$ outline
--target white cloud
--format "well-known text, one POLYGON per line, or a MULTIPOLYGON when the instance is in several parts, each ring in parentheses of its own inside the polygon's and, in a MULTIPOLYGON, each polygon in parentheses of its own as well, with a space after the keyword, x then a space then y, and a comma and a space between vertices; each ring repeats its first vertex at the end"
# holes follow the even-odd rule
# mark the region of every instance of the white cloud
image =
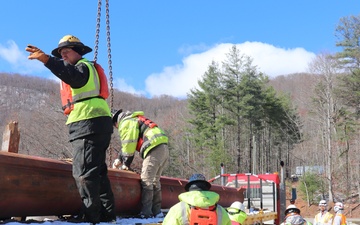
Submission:
MULTIPOLYGON (((162 72, 150 74, 146 80, 146 91, 152 96, 165 94, 177 97, 185 97, 191 88, 197 87, 197 82, 207 70, 212 61, 220 63, 225 60, 226 55, 234 44, 228 43, 217 45, 201 53, 193 54, 184 58, 181 65, 177 65, 165 67, 162 72)), ((244 54, 250 56, 253 60, 253 65, 258 67, 259 71, 264 73, 271 77, 275 77, 279 75, 284 75, 301 72, 306 72, 308 64, 315 56, 315 54, 311 52, 307 52, 304 48, 287 49, 279 48, 268 44, 257 42, 246 42, 241 44, 237 44, 237 48, 240 50, 240 54, 244 54)))
MULTIPOLYGON (((233 45, 232 43, 224 43, 209 47, 202 44, 198 46, 184 46, 179 49, 180 52, 185 53, 196 51, 199 53, 190 54, 183 58, 181 64, 173 65, 165 67, 161 72, 150 74, 145 80, 146 90, 137 90, 132 86, 128 84, 121 78, 114 80, 114 87, 122 91, 137 95, 153 96, 157 96, 165 94, 176 97, 186 97, 186 94, 193 88, 198 86, 197 82, 207 70, 212 61, 214 61, 220 64, 226 59, 226 55, 230 50, 233 45)), ((285 75, 293 73, 306 72, 308 64, 315 57, 315 53, 309 52, 302 48, 286 49, 259 42, 244 42, 246 43, 236 44, 241 53, 250 56, 253 60, 253 65, 257 66, 258 70, 266 74, 271 77, 275 77, 279 75, 285 75)), ((19 50, 18 46, 14 41, 10 40, 4 45, 0 44, 0 58, 7 62, 11 67, 14 73, 33 75, 35 73, 51 79, 55 79, 54 75, 38 60, 28 60, 25 50, 19 50)))
POLYGON ((47 70, 43 65, 43 63, 42 63, 37 60, 30 60, 28 59, 26 54, 24 52, 26 51, 21 51, 18 46, 13 40, 9 40, 5 45, 0 44, 0 58, 4 59, 6 61, 11 65, 13 71, 17 73, 24 74, 30 74, 34 72, 44 71, 47 70))
POLYGON ((275 77, 279 75, 285 75, 293 73, 303 72, 307 72, 308 68, 308 63, 314 59, 315 54, 311 52, 307 52, 304 48, 285 49, 276 47, 272 45, 267 44, 258 42, 244 42, 246 43, 236 45, 242 53, 252 57, 254 61, 253 60, 253 64, 258 66, 259 71, 266 73, 269 77, 275 77))
POLYGON ((7 61, 12 64, 16 64, 17 63, 24 58, 23 55, 23 54, 19 49, 15 42, 11 40, 7 42, 7 46, 4 46, 0 44, 0 57, 1 57, 7 61))
POLYGON ((123 78, 119 78, 114 80, 114 88, 118 89, 120 91, 130 93, 136 95, 145 95, 144 91, 139 91, 135 89, 135 88, 130 85, 127 84, 123 78))

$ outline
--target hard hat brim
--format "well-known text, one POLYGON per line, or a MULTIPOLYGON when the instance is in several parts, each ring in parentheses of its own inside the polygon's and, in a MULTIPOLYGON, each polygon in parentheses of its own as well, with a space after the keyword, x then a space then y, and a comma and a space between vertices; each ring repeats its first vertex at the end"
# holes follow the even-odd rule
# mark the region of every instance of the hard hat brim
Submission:
POLYGON ((190 186, 195 183, 201 183, 205 184, 209 191, 210 187, 211 189, 211 185, 208 181, 202 180, 196 180, 188 182, 185 186, 185 190, 188 191, 189 191, 190 186))
POLYGON ((113 124, 115 125, 117 123, 119 114, 124 111, 121 109, 117 111, 116 111, 113 116, 112 119, 113 124))
POLYGON ((53 50, 52 50, 51 54, 56 57, 61 58, 62 58, 60 53, 59 50, 65 47, 72 48, 76 48, 76 52, 80 54, 82 56, 92 51, 93 50, 89 47, 80 42, 61 42, 58 47, 53 50))
POLYGON ((289 208, 285 210, 285 215, 290 214, 288 213, 294 212, 298 214, 302 213, 301 212, 300 209, 296 208, 289 208))
POLYGON ((226 209, 232 211, 230 210, 240 211, 238 210, 242 211, 244 211, 238 208, 234 207, 229 206, 231 207, 229 207, 226 209))

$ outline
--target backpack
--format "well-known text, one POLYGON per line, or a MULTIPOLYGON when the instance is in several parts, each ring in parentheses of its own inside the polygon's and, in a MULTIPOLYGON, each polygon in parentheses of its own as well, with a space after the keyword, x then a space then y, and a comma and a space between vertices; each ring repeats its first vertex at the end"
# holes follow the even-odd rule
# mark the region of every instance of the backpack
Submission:
POLYGON ((191 206, 190 213, 190 225, 217 225, 218 223, 217 212, 216 207, 217 209, 216 205, 215 205, 205 209, 193 206, 191 206))

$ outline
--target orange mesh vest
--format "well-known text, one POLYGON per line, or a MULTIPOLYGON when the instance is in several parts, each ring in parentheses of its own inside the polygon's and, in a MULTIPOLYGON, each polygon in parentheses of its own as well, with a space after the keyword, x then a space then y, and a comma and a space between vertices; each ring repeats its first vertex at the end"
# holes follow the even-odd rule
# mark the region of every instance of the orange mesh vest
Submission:
POLYGON ((144 141, 142 137, 147 127, 152 128, 157 127, 157 124, 151 120, 145 117, 146 116, 139 115, 138 118, 140 132, 139 133, 139 138, 137 144, 136 150, 139 151, 140 151, 142 145, 144 141))
POLYGON ((216 205, 212 206, 208 207, 210 208, 205 209, 193 206, 191 207, 190 214, 190 225, 217 225, 218 223, 218 221, 216 209, 216 205))

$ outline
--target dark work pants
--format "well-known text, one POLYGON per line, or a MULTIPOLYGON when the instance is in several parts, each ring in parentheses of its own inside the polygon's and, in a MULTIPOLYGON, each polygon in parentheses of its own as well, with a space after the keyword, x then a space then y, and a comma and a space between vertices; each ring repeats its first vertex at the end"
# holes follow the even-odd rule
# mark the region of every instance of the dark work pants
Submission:
POLYGON ((108 221, 116 218, 115 213, 114 197, 107 174, 106 155, 106 151, 109 145, 111 137, 111 133, 107 134, 99 134, 86 136, 85 138, 79 139, 72 141, 73 151, 74 149, 73 158, 73 176, 75 180, 83 203, 83 207, 85 218, 88 222, 97 223, 101 221, 108 221))

